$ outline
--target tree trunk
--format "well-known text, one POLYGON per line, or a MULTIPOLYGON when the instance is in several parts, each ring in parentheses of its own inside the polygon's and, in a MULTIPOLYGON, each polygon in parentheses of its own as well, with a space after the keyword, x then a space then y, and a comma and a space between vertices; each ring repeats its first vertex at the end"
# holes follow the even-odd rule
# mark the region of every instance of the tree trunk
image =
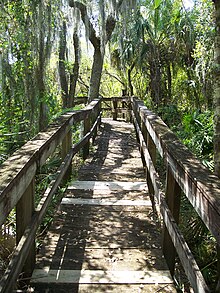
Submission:
MULTIPOLYGON (((215 14, 216 27, 215 48, 215 72, 214 93, 213 97, 214 115, 214 153, 215 171, 216 175, 220 178, 220 1, 216 0, 212 2, 214 2, 216 16, 215 14)), ((220 248, 218 245, 217 250, 218 260, 218 264, 217 271, 218 269, 217 277, 218 275, 217 283, 216 292, 220 292, 220 248)))
POLYGON ((169 61, 167 61, 167 88, 168 96, 167 98, 168 102, 171 101, 172 93, 172 78, 171 69, 169 61))
POLYGON ((47 105, 45 101, 45 85, 44 80, 46 63, 45 65, 45 52, 44 43, 45 35, 44 28, 43 5, 42 1, 40 1, 39 6, 39 24, 40 28, 39 33, 39 46, 38 57, 37 78, 37 84, 39 95, 39 129, 40 131, 44 129, 48 126, 48 109, 47 105))
POLYGON ((73 69, 73 73, 70 76, 70 84, 69 99, 69 103, 68 107, 73 107, 74 105, 74 101, 76 86, 79 75, 79 68, 80 50, 79 37, 77 31, 75 31, 73 35, 74 53, 75 57, 75 61, 73 69))
POLYGON ((216 67, 215 74, 214 93, 213 97, 214 111, 214 152, 215 168, 215 172, 220 178, 220 2, 216 0, 215 4, 216 12, 216 29, 215 50, 215 69, 216 67))
MULTIPOLYGON (((102 72, 104 57, 105 51, 105 47, 107 43, 110 39, 115 26, 116 21, 114 17, 111 15, 108 16, 105 24, 105 28, 106 32, 105 35, 106 39, 102 40, 103 44, 102 51, 101 50, 101 42, 100 37, 97 37, 95 28, 94 27, 88 16, 86 5, 78 1, 69 0, 69 5, 80 10, 82 20, 88 32, 88 37, 94 48, 93 62, 91 76, 90 81, 90 85, 88 97, 88 102, 98 97, 99 95, 100 84, 102 72)), ((116 3, 115 1, 116 11, 118 11, 123 1, 124 0, 120 0, 116 3)))
POLYGON ((98 98, 99 94, 100 84, 102 72, 103 62, 103 58, 104 60, 102 53, 100 49, 100 47, 95 47, 97 48, 94 48, 93 62, 91 75, 90 82, 89 93, 88 98, 88 102, 91 102, 93 99, 98 98))
POLYGON ((66 36, 67 30, 66 25, 66 21, 63 21, 63 24, 62 29, 60 33, 59 53, 59 72, 61 91, 63 106, 63 108, 67 108, 68 106, 68 84, 66 74, 65 64, 66 56, 66 36))

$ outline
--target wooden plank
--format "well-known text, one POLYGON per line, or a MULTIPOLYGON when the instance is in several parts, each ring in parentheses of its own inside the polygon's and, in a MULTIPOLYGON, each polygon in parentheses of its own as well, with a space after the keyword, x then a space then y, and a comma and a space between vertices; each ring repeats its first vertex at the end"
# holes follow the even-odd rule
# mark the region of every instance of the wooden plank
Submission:
POLYGON ((152 205, 151 201, 149 200, 115 200, 99 199, 95 199, 77 198, 63 198, 61 204, 65 204, 82 205, 91 205, 110 206, 147 206, 151 207, 152 205))
POLYGON ((173 281, 170 275, 169 271, 116 271, 92 270, 53 270, 48 267, 44 267, 43 269, 38 269, 34 270, 31 281, 34 286, 34 283, 68 283, 91 284, 139 284, 172 284, 173 281))
POLYGON ((128 190, 126 191, 135 190, 146 191, 147 189, 147 184, 144 182, 136 182, 110 181, 75 181, 68 187, 68 191, 79 189, 80 190, 98 190, 115 191, 119 191, 128 190))

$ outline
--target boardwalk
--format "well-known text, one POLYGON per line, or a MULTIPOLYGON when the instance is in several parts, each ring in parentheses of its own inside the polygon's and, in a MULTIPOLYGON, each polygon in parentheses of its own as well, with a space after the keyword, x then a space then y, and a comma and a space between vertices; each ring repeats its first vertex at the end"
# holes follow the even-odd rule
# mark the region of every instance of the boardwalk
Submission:
POLYGON ((147 187, 145 183, 145 178, 132 124, 108 119, 103 119, 99 135, 96 141, 92 154, 79 171, 78 180, 72 183, 67 190, 41 252, 38 256, 36 268, 32 277, 32 285, 36 292, 51 292, 55 293, 62 292, 146 292, 176 292, 162 254, 160 245, 161 239, 152 210, 150 200, 147 194, 147 187))

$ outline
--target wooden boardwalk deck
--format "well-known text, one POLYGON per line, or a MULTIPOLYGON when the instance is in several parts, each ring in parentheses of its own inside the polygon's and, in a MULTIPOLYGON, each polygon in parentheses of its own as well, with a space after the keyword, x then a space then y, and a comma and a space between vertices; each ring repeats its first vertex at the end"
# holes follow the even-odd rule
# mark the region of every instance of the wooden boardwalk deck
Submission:
POLYGON ((94 147, 93 153, 79 171, 78 181, 74 182, 68 188, 57 213, 44 245, 37 259, 37 264, 33 274, 31 284, 35 292, 55 293, 62 292, 137 292, 176 292, 174 285, 163 257, 160 245, 161 239, 152 210, 150 200, 147 194, 147 188, 137 143, 136 143, 133 125, 120 121, 113 121, 109 119, 103 119, 100 131, 94 147))

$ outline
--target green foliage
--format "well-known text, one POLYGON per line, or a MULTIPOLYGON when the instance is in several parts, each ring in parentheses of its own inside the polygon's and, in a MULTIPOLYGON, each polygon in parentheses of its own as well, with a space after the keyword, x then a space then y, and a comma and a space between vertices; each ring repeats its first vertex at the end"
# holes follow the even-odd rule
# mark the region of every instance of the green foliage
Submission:
POLYGON ((206 165, 209 169, 213 170, 214 166, 213 161, 213 113, 210 111, 201 112, 197 110, 191 113, 187 113, 183 115, 182 122, 183 129, 178 133, 183 142, 196 154, 198 158, 200 158, 204 165, 206 165))
POLYGON ((216 266, 217 262, 216 241, 214 237, 210 233, 205 225, 186 198, 185 196, 182 196, 181 212, 180 223, 180 227, 189 246, 203 275, 210 289, 215 289, 215 284, 217 277, 217 273, 216 266))
POLYGON ((157 113, 163 120, 168 126, 169 127, 174 130, 176 127, 177 129, 181 122, 181 114, 178 108, 175 104, 171 104, 160 107, 156 109, 157 113))

